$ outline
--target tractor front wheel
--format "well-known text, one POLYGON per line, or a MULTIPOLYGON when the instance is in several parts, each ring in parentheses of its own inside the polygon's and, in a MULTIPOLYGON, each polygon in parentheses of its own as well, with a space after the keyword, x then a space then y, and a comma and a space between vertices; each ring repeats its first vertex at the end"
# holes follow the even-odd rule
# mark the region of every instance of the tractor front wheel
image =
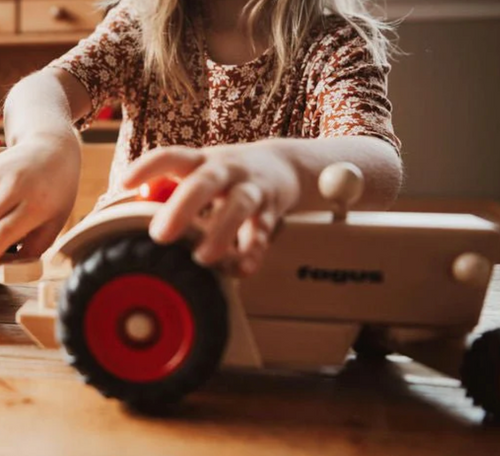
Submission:
POLYGON ((148 413, 157 413, 197 388, 210 377, 219 364, 227 340, 227 313, 225 300, 218 283, 211 271, 192 262, 190 249, 181 243, 162 246, 156 244, 146 235, 141 234, 115 240, 100 247, 76 266, 62 294, 59 310, 59 336, 70 357, 70 362, 82 375, 87 383, 94 386, 105 396, 120 399, 135 409, 148 413))

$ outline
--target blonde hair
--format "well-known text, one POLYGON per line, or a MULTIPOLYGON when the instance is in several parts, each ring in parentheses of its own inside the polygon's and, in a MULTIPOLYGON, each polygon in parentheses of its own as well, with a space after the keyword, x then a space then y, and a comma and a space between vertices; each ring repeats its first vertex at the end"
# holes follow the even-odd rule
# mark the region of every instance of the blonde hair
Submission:
MULTIPOLYGON (((263 18, 270 17, 271 44, 274 48, 275 62, 275 71, 270 96, 276 92, 287 67, 297 54, 311 27, 326 13, 337 14, 351 24, 367 44, 375 64, 381 66, 385 64, 392 46, 385 33, 393 29, 391 25, 376 18, 369 9, 370 0, 248 0, 242 15, 251 40, 257 24, 262 23, 263 18)), ((186 94, 192 98, 196 97, 183 56, 183 36, 187 25, 196 13, 196 0, 121 0, 130 2, 138 14, 142 29, 142 44, 145 60, 145 67, 147 75, 155 75, 171 99, 186 94)), ((119 3, 120 0, 101 0, 101 4, 109 6, 119 3)))

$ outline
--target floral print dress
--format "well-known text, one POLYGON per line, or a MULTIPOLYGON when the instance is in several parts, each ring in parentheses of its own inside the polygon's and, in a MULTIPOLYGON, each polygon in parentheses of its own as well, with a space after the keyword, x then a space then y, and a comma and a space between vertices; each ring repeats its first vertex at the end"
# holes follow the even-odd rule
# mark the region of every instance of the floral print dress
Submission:
POLYGON ((226 65, 215 62, 195 39, 196 30, 188 30, 185 42, 187 68, 198 97, 196 102, 188 100, 171 102, 154 76, 146 77, 140 42, 140 24, 126 1, 113 8, 92 34, 63 56, 51 63, 49 67, 64 69, 77 78, 87 90, 92 103, 92 111, 76 125, 81 129, 88 127, 98 114, 102 106, 111 100, 120 100, 123 117, 110 176, 109 189, 101 203, 121 192, 121 178, 124 170, 132 160, 158 146, 183 145, 191 147, 201 147, 229 143, 249 142, 272 137, 310 138, 365 135, 377 137, 389 142, 398 152, 401 144, 394 134, 391 119, 391 105, 387 97, 387 77, 389 66, 380 68, 374 64, 366 44, 353 27, 337 16, 328 16, 310 32, 295 61, 287 69, 274 96, 269 100, 266 90, 273 78, 273 61, 271 49, 252 61, 239 65, 226 65))

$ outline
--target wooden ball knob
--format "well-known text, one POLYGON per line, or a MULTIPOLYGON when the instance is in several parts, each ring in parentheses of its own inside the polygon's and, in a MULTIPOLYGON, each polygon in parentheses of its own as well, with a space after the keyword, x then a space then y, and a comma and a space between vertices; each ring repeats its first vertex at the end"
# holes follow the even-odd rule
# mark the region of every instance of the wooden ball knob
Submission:
POLYGON ((363 175, 360 169, 352 163, 343 162, 331 165, 324 169, 321 174, 319 180, 319 189, 323 197, 332 204, 336 204, 348 207, 353 205, 361 198, 364 188, 364 180, 363 175))
POLYGON ((453 275, 457 281, 476 287, 485 287, 488 285, 491 275, 493 267, 492 263, 488 259, 481 255, 476 253, 465 253, 456 258, 453 264, 453 275))

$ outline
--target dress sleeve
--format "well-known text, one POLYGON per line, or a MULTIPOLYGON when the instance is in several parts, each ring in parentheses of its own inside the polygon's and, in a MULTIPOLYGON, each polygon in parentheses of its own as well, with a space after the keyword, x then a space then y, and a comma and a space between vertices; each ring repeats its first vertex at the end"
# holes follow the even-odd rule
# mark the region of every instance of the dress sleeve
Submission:
POLYGON ((389 142, 400 153, 401 143, 394 133, 392 122, 392 107, 387 95, 387 77, 390 70, 390 65, 380 66, 376 65, 365 41, 351 25, 345 25, 332 36, 328 37, 322 45, 325 53, 324 64, 320 72, 319 79, 314 91, 312 107, 310 114, 319 123, 319 137, 354 136, 363 135, 377 137, 389 142))
POLYGON ((139 37, 139 22, 131 15, 126 2, 122 1, 119 5, 110 10, 104 19, 90 36, 80 41, 75 47, 59 58, 49 63, 48 67, 63 69, 71 74, 81 82, 90 96, 92 107, 91 112, 76 122, 76 126, 82 130, 88 127, 98 114, 103 105, 110 100, 122 98, 133 72, 137 72, 140 54, 139 37))

